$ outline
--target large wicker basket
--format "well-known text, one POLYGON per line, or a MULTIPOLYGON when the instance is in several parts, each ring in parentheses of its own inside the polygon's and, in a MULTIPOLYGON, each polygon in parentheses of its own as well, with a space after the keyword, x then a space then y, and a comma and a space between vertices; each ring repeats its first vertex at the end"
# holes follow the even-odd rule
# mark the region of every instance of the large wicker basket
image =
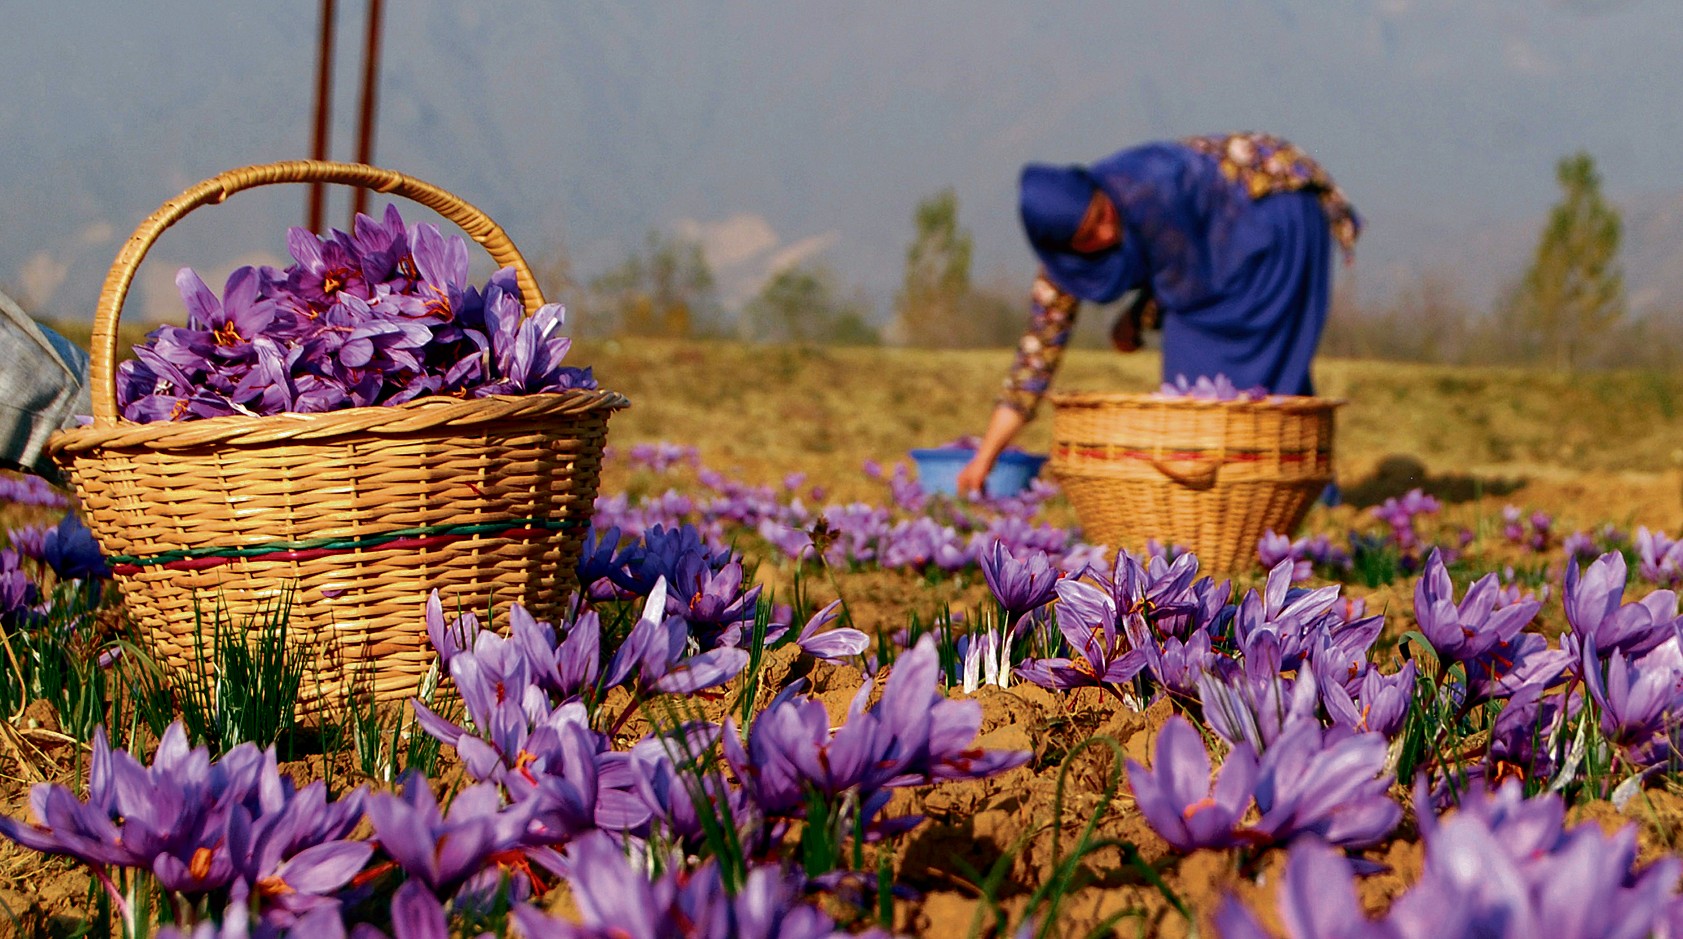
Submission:
POLYGON ((1289 535, 1300 525, 1313 502, 1333 478, 1334 411, 1343 401, 1305 397, 1273 397, 1259 401, 1218 401, 1145 394, 1075 393, 1050 396, 1055 408, 1050 468, 1074 507, 1089 542, 1139 550, 1148 539, 1193 550, 1206 570, 1237 572, 1255 564, 1258 540, 1267 529, 1289 535))
POLYGON ((603 390, 466 400, 437 396, 398 406, 261 417, 230 416, 190 422, 138 424, 118 419, 114 368, 119 316, 136 269, 159 234, 191 211, 257 185, 321 181, 358 186, 406 198, 436 211, 477 241, 499 265, 515 267, 528 313, 544 302, 528 266, 499 225, 449 192, 388 170, 353 164, 290 162, 236 169, 200 183, 165 204, 135 230, 109 271, 95 316, 90 372, 95 422, 60 434, 50 442, 114 571, 127 610, 161 662, 183 667, 195 655, 195 630, 221 612, 227 623, 245 624, 290 597, 289 637, 314 651, 301 700, 306 714, 319 715, 344 703, 354 689, 387 701, 412 694, 434 658, 424 628, 423 605, 436 587, 446 609, 503 613, 516 601, 552 620, 576 582, 575 568, 595 498, 609 414, 630 403, 618 393, 603 390))

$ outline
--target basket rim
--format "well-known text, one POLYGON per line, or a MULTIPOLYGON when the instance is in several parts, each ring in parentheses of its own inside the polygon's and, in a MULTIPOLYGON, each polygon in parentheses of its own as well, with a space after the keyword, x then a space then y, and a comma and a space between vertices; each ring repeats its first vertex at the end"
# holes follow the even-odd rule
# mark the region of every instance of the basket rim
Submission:
POLYGON ((1186 397, 1173 397, 1154 392, 1118 392, 1073 391, 1049 394, 1047 398, 1055 408, 1094 408, 1109 407, 1156 408, 1168 410, 1264 410, 1297 413, 1332 411, 1349 403, 1348 399, 1313 396, 1272 395, 1262 400, 1222 400, 1186 397))
POLYGON ((151 450, 197 449, 209 446, 263 446, 280 443, 314 443, 355 435, 404 435, 462 428, 511 420, 573 416, 601 410, 614 411, 631 406, 627 396, 607 389, 569 389, 564 391, 514 395, 495 395, 474 399, 460 399, 445 395, 428 396, 395 405, 376 405, 314 413, 287 412, 261 416, 230 415, 191 421, 139 423, 121 420, 58 431, 47 440, 48 453, 61 460, 105 448, 139 448, 151 450))

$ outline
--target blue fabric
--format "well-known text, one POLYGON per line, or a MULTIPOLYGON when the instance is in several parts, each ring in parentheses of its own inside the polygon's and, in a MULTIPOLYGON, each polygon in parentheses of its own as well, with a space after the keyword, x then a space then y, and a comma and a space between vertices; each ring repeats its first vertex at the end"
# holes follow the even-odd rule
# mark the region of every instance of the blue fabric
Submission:
POLYGON ((1123 230, 1121 246, 1089 256, 1042 243, 1033 245, 1054 283, 1083 300, 1106 304, 1132 289, 1150 289, 1158 301, 1163 327, 1163 373, 1166 380, 1224 374, 1240 387, 1263 386, 1278 394, 1313 394, 1309 366, 1324 326, 1330 294, 1332 246, 1327 220, 1316 195, 1310 192, 1277 193, 1254 200, 1239 186, 1223 177, 1214 159, 1177 143, 1156 143, 1125 149, 1089 166, 1085 172, 1117 203, 1123 230))
POLYGON ((1066 248, 1073 239, 1091 203, 1097 185, 1086 170, 1078 166, 1056 166, 1041 164, 1028 164, 1023 168, 1020 179, 1020 211, 1023 225, 1031 244, 1057 251, 1066 248))

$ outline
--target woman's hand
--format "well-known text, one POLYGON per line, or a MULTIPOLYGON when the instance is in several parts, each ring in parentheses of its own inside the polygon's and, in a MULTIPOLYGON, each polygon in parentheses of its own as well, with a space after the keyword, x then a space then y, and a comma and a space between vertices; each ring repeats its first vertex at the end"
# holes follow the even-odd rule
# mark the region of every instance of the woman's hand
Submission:
POLYGON ((968 464, 959 471, 956 481, 957 489, 960 496, 967 497, 973 494, 985 497, 985 481, 992 469, 996 458, 979 450, 968 464))
POLYGON ((958 474, 956 481, 958 492, 960 496, 985 495, 984 487, 986 479, 999 455, 1026 423, 1026 419, 1023 414, 1009 407, 1002 405, 996 408, 973 458, 958 474))

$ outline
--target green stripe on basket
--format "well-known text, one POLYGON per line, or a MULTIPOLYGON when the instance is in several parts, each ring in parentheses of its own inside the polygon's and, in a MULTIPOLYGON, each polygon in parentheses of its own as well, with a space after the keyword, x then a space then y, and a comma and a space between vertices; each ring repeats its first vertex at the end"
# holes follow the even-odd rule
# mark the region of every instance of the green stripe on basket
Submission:
POLYGON ((108 559, 111 564, 142 566, 153 566, 180 561, 210 558, 239 559, 290 551, 339 551, 371 548, 395 541, 412 538, 451 537, 470 537, 477 534, 532 528, 560 531, 584 524, 577 519, 504 519, 496 521, 467 524, 413 527, 345 538, 323 538, 300 541, 275 542, 242 548, 216 548, 168 551, 146 556, 113 556, 108 559))

